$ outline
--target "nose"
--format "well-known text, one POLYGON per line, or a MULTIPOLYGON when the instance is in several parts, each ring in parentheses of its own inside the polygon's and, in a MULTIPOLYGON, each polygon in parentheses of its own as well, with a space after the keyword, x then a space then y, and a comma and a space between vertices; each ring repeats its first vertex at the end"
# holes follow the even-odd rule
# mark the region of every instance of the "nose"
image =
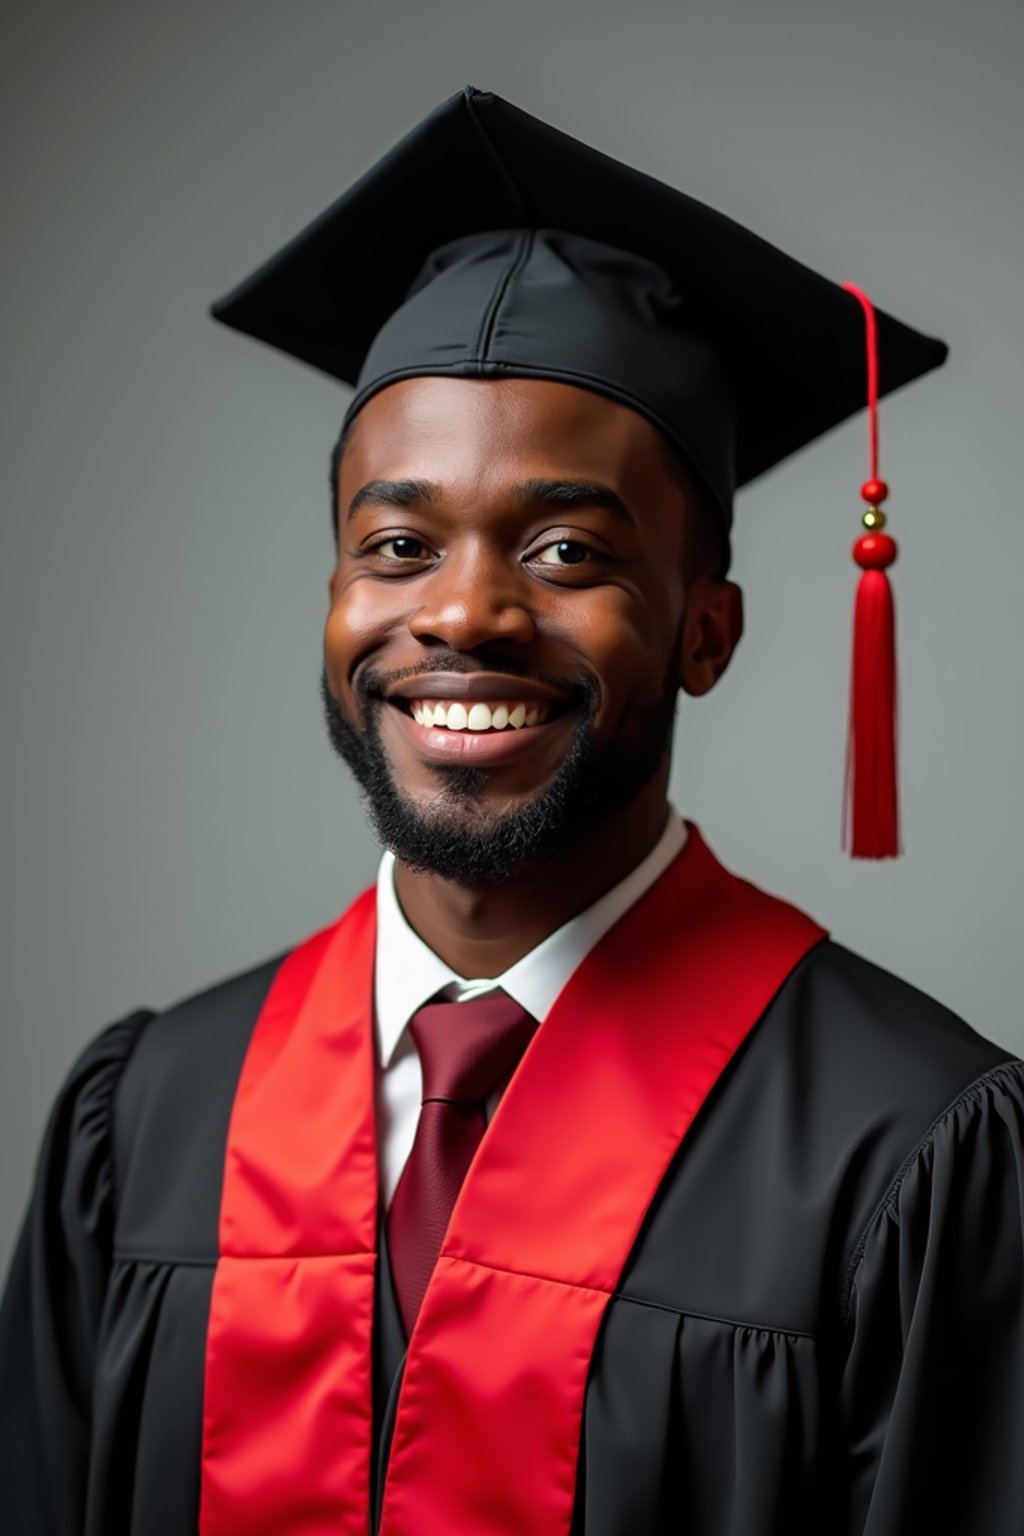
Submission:
POLYGON ((422 604, 409 618, 409 632, 423 644, 438 643, 459 651, 470 651, 488 642, 499 641, 528 644, 535 638, 536 628, 524 585, 529 579, 502 553, 477 550, 460 558, 451 551, 421 583, 422 604))

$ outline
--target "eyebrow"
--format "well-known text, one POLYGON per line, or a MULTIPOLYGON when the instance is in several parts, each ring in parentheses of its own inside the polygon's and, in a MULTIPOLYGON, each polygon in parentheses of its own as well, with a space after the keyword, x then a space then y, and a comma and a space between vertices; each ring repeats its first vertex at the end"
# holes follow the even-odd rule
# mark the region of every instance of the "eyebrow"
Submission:
MULTIPOLYGON (((600 507, 621 520, 634 522, 634 518, 626 503, 611 487, 595 482, 569 480, 531 479, 519 483, 513 488, 512 497, 517 506, 527 506, 539 503, 559 507, 600 507)), ((425 502, 437 504, 445 498, 440 484, 423 480, 403 479, 399 480, 372 480, 363 485, 354 495, 349 505, 347 516, 350 520, 360 508, 368 506, 401 508, 414 506, 425 502)))
POLYGON ((351 519, 359 509, 365 506, 386 507, 408 507, 424 502, 435 502, 441 499, 441 488, 433 482, 409 479, 397 480, 372 480, 364 484, 354 495, 349 505, 347 518, 351 519))

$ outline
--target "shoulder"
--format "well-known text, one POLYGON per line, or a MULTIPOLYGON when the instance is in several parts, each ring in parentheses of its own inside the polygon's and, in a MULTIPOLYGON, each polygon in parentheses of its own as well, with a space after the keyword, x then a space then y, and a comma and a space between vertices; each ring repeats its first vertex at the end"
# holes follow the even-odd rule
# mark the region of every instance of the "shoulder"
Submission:
POLYGON ((797 1095, 797 1071, 814 1089, 801 1095, 800 1120, 821 1175, 831 1181, 844 1213, 846 1260, 855 1270, 867 1233, 898 1208, 900 1198, 924 1187, 920 1174, 933 1168, 936 1149, 958 1150, 961 1163, 985 1137, 984 1122, 998 1119, 1014 1121, 1024 1100, 1024 1063, 935 999, 874 963, 829 940, 808 955, 781 992, 775 1007, 776 1051, 781 1047, 788 1065, 778 1068, 797 1095))
POLYGON ((107 1026, 83 1048, 71 1066, 53 1102, 43 1140, 39 1173, 48 1183, 60 1178, 89 1189, 98 1206, 108 1199, 111 1191, 112 1130, 115 1100, 127 1066, 152 1013, 141 1008, 107 1026))
POLYGON ((890 1271, 890 1287, 894 1294, 941 1256, 946 1275, 961 1271, 968 1280, 963 1294, 975 1288, 982 1268, 992 1280, 1000 1274, 1018 1300, 1024 1271, 1024 1061, 1011 1058, 997 1064, 965 1086, 931 1121, 901 1163, 865 1224, 850 1259, 843 1290, 843 1310, 848 1313, 856 1290, 870 1290, 886 1270, 890 1271))
POLYGON ((712 1313, 731 1306, 730 1316, 815 1333, 834 1319, 854 1255, 911 1160, 957 1104, 969 1116, 983 1112, 1000 1077, 1024 1071, 1007 1050, 986 1039, 939 1002, 873 963, 826 939, 809 951, 789 976, 720 1079, 662 1186, 649 1226, 641 1295, 677 1297, 678 1286, 662 1287, 660 1275, 687 1276, 685 1306, 712 1313))
POLYGON ((829 939, 813 949, 791 975, 772 1009, 776 1046, 811 1069, 823 1112, 838 1127, 852 1133, 859 1123, 877 1133, 884 1125, 891 1135, 894 1157, 910 1150, 936 1117, 974 1082, 1014 1059, 1013 1053, 989 1039, 940 1002, 890 972, 829 939))
POLYGON ((159 1098, 195 1097, 198 1091, 222 1077, 233 1079, 266 996, 285 955, 281 954, 191 995, 164 1010, 150 1013, 125 1071, 118 1097, 118 1136, 130 1139, 159 1098))
POLYGON ((147 1024, 153 1016, 151 1009, 138 1009, 108 1025, 92 1038, 80 1052, 68 1071, 56 1100, 55 1113, 81 1113, 87 1106, 95 1110, 109 1103, 117 1088, 127 1064, 147 1024))
POLYGON ((204 1261, 216 1254, 221 1170, 236 1087, 253 1029, 284 955, 279 955, 149 1016, 128 1059, 117 1090, 112 1133, 115 1184, 118 1192, 115 1246, 122 1255, 204 1261))

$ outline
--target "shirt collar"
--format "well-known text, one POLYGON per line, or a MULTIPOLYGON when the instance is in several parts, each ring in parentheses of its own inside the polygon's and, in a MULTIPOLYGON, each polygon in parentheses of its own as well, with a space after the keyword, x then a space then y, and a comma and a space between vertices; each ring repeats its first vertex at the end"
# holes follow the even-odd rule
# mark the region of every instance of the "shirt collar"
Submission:
MULTIPOLYGON (((583 912, 576 915, 498 977, 484 984, 502 989, 541 1022, 579 964, 602 937, 646 891, 680 853, 686 841, 686 825, 670 805, 665 827, 656 845, 628 875, 583 912)), ((375 1013, 379 1060, 385 1069, 390 1065, 413 1014, 443 988, 467 983, 430 949, 408 923, 398 901, 394 883, 394 856, 386 850, 380 862, 377 884, 377 943, 375 961, 375 1013)))

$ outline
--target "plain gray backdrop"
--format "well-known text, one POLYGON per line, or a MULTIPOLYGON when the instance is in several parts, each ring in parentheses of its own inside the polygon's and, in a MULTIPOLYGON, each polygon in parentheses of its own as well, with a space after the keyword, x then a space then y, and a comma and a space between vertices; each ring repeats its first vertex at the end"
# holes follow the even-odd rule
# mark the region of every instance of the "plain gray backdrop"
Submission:
POLYGON ((747 637, 716 693, 681 710, 673 796, 731 867, 805 906, 844 941, 940 997, 1005 1046, 1024 1051, 1018 972, 1022 935, 1022 464, 1024 13, 1015 0, 864 0, 857 6, 812 0, 692 0, 312 3, 218 0, 156 4, 7 2, 3 27, 2 457, 3 977, 0 1265, 13 1240, 48 1104, 76 1052, 102 1025, 138 1005, 160 1006, 282 949, 334 916, 373 875, 377 854, 354 792, 325 742, 316 682, 331 546, 325 469, 347 393, 315 374, 211 323, 205 307, 300 228, 431 107, 466 82, 495 90, 557 125, 717 206, 834 278, 859 283, 885 308, 952 345, 947 367, 882 404, 882 463, 898 540, 905 859, 854 865, 839 850, 851 602, 867 429, 862 415, 740 496, 734 571, 747 590, 747 637))

